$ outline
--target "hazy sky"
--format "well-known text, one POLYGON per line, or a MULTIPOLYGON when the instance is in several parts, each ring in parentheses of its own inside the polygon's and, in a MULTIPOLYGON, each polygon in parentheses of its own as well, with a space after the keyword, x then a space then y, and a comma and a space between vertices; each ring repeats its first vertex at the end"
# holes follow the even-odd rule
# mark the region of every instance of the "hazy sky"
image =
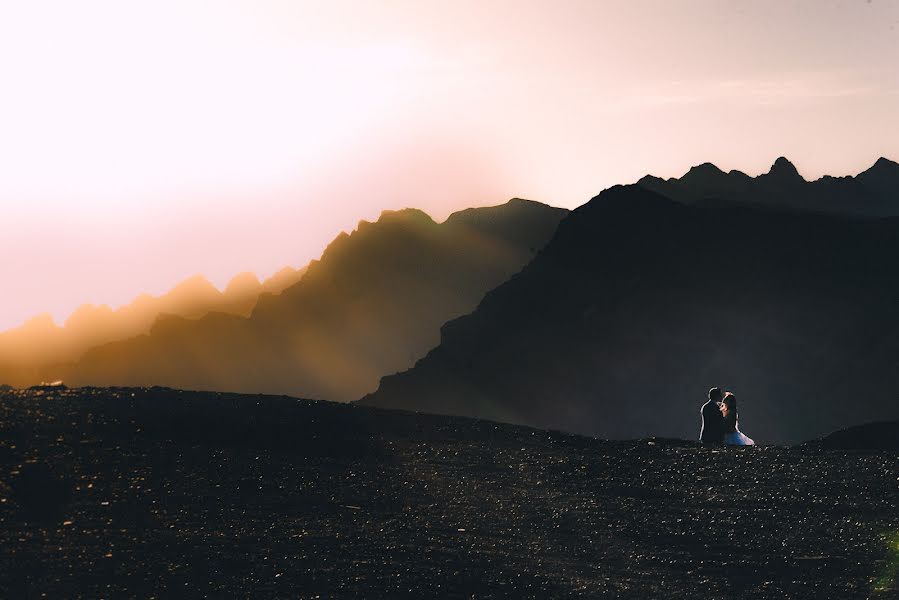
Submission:
POLYGON ((49 311, 60 321, 81 302, 121 304, 141 292, 160 293, 188 275, 203 273, 221 287, 236 272, 251 270, 263 277, 286 265, 300 266, 318 255, 329 239, 388 208, 417 206, 440 218, 462 207, 500 203, 515 195, 573 208, 611 184, 633 182, 645 173, 676 177, 702 161, 759 174, 780 154, 790 157, 806 177, 857 173, 882 155, 899 160, 899 2, 887 0, 621 1, 399 1, 305 2, 297 0, 0 0, 0 329, 16 325, 28 316, 49 311))

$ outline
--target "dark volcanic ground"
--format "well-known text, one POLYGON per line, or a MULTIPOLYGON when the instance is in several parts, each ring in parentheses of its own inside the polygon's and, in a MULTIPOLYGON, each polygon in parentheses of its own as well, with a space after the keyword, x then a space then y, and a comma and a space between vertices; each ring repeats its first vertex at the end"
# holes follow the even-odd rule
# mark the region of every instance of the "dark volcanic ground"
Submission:
POLYGON ((677 441, 610 442, 466 419, 429 416, 283 398, 191 393, 159 389, 0 391, 0 598, 250 597, 255 598, 414 597, 823 598, 895 598, 899 563, 899 458, 896 452, 858 452, 776 447, 712 449, 677 441))

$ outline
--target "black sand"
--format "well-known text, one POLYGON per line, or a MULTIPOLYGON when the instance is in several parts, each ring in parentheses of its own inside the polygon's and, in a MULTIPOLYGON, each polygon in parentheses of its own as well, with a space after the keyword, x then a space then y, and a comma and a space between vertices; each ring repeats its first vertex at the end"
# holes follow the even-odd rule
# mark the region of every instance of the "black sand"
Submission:
POLYGON ((899 456, 895 451, 863 452, 773 447, 713 449, 678 441, 611 442, 466 419, 429 416, 283 398, 191 393, 160 389, 0 391, 0 598, 196 598, 475 597, 742 598, 895 598, 899 563, 899 456))

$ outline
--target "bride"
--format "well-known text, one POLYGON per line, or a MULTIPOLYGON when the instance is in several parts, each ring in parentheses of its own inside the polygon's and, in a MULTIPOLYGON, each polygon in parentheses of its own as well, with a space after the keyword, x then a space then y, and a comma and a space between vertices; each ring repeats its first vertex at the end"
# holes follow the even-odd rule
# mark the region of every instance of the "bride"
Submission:
POLYGON ((723 441, 725 445, 736 445, 743 446, 754 445, 754 441, 750 438, 739 431, 737 420, 737 406, 736 399, 733 393, 727 392, 723 398, 721 410, 724 417, 724 434, 723 441))

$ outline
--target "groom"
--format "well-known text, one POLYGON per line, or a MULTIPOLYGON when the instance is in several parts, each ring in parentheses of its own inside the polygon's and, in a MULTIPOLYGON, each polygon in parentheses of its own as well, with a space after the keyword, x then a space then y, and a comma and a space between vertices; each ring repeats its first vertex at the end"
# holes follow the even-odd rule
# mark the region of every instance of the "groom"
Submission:
POLYGON ((723 398, 721 390, 717 387, 712 387, 708 393, 708 401, 701 407, 702 425, 700 435, 700 439, 703 443, 710 444, 719 444, 723 443, 724 431, 724 418, 721 412, 720 403, 723 398))

